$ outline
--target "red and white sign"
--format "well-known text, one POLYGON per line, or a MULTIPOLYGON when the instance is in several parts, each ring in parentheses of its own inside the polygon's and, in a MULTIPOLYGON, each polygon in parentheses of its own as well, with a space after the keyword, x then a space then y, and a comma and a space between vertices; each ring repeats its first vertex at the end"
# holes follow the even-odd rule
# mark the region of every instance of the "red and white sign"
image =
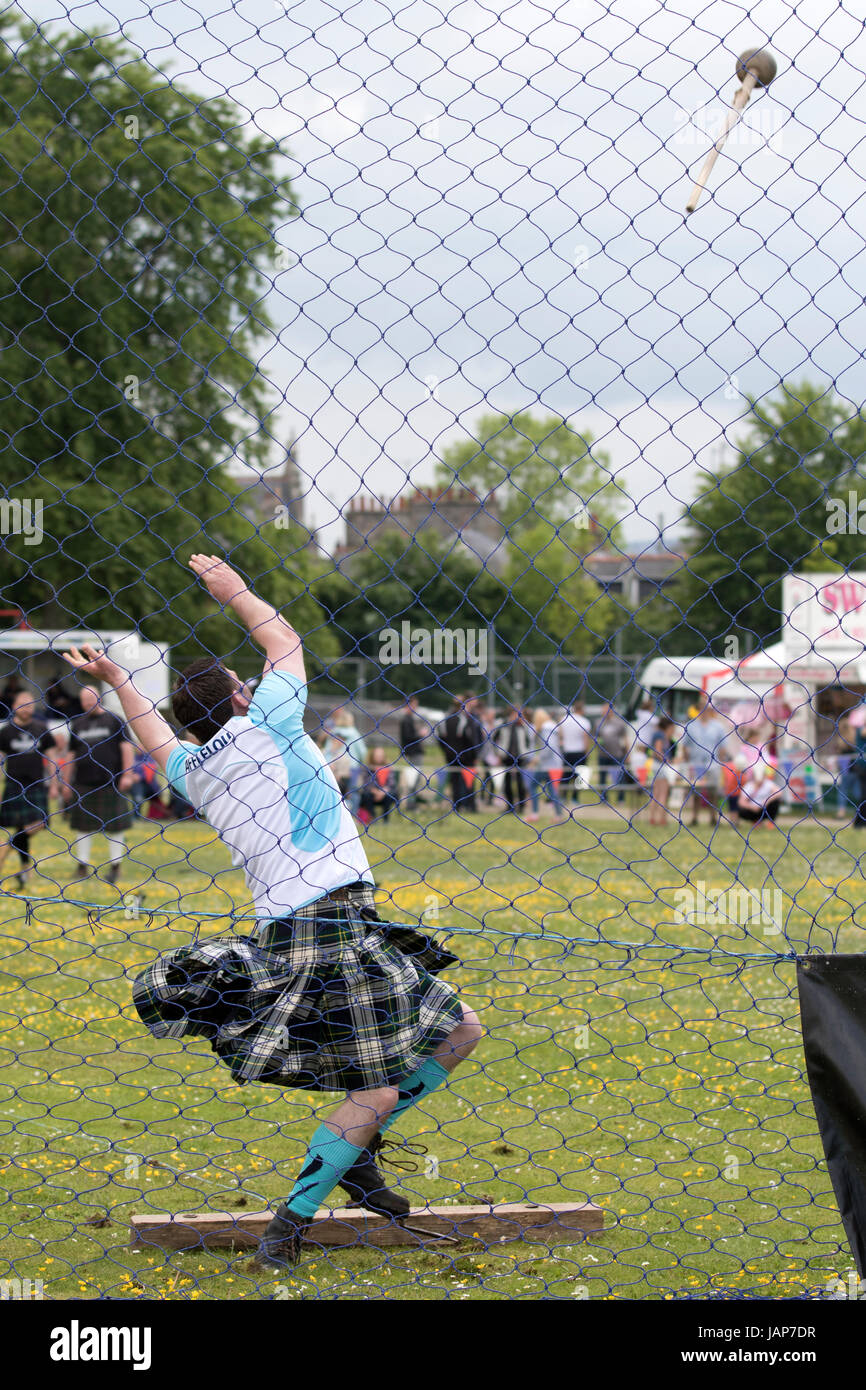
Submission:
POLYGON ((813 653, 817 656, 830 658, 838 667, 863 658, 866 653, 866 572, 837 573, 791 574, 784 577, 782 588, 783 626, 782 633, 786 664, 813 653))

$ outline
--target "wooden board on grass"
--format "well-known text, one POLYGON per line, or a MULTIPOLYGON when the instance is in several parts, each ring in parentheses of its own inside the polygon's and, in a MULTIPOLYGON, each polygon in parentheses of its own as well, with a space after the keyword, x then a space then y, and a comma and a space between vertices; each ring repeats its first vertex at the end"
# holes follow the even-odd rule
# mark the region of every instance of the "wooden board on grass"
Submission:
MULTIPOLYGON (((478 1239, 488 1244, 526 1239, 551 1244, 571 1244, 582 1235, 603 1230, 604 1218, 602 1209, 592 1204, 555 1203, 544 1206, 505 1204, 496 1207, 450 1205, 419 1209, 400 1222, 348 1207, 315 1218, 306 1235, 306 1242, 320 1246, 393 1245, 441 1246, 478 1239)), ((134 1248, 153 1246, 176 1250, 238 1248, 255 1249, 272 1215, 269 1210, 246 1214, 211 1212, 200 1214, 132 1215, 130 1244, 134 1248)))

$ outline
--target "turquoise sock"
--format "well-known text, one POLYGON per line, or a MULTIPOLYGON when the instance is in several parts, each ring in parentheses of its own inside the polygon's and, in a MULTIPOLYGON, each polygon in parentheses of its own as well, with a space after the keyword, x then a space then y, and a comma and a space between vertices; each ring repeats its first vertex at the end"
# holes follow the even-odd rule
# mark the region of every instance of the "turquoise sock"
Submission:
POLYGON ((380 1129, 383 1133, 407 1110, 428 1094, 447 1082, 450 1073, 434 1058, 427 1058, 417 1070, 399 1082, 399 1098, 394 1110, 380 1129))
POLYGON ((321 1124, 312 1137, 301 1171, 291 1192, 286 1200, 291 1211, 305 1218, 314 1216, 320 1205, 363 1151, 321 1124))

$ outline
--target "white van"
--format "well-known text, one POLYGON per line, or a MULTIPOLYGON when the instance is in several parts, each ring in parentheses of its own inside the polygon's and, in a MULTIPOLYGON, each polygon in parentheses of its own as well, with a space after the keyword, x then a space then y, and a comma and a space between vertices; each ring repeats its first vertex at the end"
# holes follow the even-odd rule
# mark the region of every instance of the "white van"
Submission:
POLYGON ((677 724, 686 722, 689 710, 695 705, 700 694, 712 686, 714 704, 724 696, 727 680, 733 686, 736 681, 734 669, 728 662, 712 657, 693 657, 671 658, 660 657, 650 660, 638 679, 638 688, 631 700, 627 716, 630 720, 646 695, 652 699, 654 708, 662 708, 677 724))

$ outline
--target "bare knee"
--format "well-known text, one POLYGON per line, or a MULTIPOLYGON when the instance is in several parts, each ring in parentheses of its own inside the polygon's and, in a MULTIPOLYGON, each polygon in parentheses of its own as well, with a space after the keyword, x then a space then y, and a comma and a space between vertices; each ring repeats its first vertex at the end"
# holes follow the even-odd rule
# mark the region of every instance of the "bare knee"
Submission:
POLYGON ((463 1020, 444 1042, 437 1055, 437 1060, 449 1069, 468 1057, 477 1045, 484 1032, 483 1028, 476 1014, 463 1005, 463 1020))
POLYGON ((474 1050, 484 1033, 483 1027, 474 1011, 464 1006, 464 1018, 459 1030, 466 1037, 463 1046, 466 1050, 466 1055, 474 1050))
POLYGON ((375 1089, 353 1094, 352 1099, 359 1108, 369 1111, 370 1121, 381 1120, 389 1116, 399 1101, 399 1092, 397 1087, 382 1087, 375 1089))

